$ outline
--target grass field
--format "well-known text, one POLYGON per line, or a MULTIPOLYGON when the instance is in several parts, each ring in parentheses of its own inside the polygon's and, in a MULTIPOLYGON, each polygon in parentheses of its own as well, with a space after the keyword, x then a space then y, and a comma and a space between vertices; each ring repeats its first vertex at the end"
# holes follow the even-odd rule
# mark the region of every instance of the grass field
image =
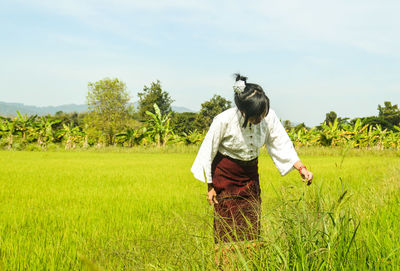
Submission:
MULTIPOLYGON (((0 270, 214 270, 214 248, 212 230, 212 209, 206 202, 206 186, 192 177, 190 168, 195 156, 195 151, 149 151, 139 149, 132 152, 24 152, 0 151, 0 270)), ((284 177, 280 176, 269 158, 264 153, 260 159, 260 170, 262 193, 262 221, 264 244, 261 248, 235 256, 235 268, 243 270, 330 270, 400 269, 400 158, 393 152, 349 152, 344 158, 339 150, 300 150, 301 159, 315 175, 314 184, 308 188, 302 183, 298 173, 294 171, 284 177)))

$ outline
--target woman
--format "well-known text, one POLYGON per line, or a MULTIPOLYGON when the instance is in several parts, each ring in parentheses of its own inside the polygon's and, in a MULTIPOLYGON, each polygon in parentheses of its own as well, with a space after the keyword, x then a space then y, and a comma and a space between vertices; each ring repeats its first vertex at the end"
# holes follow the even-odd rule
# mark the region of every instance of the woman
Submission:
POLYGON ((261 146, 266 145, 268 152, 281 175, 285 175, 295 168, 309 185, 312 181, 313 175, 301 162, 284 128, 275 113, 269 106, 269 100, 260 85, 247 83, 247 78, 236 73, 236 82, 234 88, 235 94, 234 98, 236 106, 223 112, 215 117, 205 138, 200 148, 191 170, 195 178, 208 183, 208 191, 207 200, 214 208, 216 215, 214 221, 214 237, 216 243, 227 242, 259 240, 260 234, 260 222, 259 224, 261 202, 258 169, 258 157, 261 146))

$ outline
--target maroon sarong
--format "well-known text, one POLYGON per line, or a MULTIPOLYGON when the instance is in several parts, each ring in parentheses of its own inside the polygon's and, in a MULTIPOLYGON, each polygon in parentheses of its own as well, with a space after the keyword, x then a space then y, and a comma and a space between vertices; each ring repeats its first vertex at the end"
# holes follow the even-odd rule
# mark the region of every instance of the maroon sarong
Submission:
POLYGON ((244 163, 218 153, 214 159, 212 166, 212 179, 214 188, 217 194, 217 199, 219 203, 214 205, 215 214, 214 219, 214 238, 216 243, 223 242, 231 242, 249 240, 255 240, 259 238, 260 230, 260 219, 261 201, 257 159, 251 162, 244 163))

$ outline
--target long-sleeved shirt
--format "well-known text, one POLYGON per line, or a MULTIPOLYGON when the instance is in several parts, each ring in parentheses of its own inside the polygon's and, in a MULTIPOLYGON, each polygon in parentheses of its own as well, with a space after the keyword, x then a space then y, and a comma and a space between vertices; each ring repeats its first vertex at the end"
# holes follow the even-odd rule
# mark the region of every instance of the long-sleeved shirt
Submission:
POLYGON ((268 152, 281 175, 285 175, 293 169, 293 164, 300 160, 289 137, 280 121, 273 110, 270 109, 268 115, 258 124, 254 125, 249 123, 246 128, 243 128, 244 118, 239 110, 235 107, 225 111, 215 117, 202 143, 191 170, 195 178, 203 182, 212 183, 211 165, 215 155, 219 152, 232 158, 245 161, 249 161, 258 157, 260 149, 265 144, 268 152))

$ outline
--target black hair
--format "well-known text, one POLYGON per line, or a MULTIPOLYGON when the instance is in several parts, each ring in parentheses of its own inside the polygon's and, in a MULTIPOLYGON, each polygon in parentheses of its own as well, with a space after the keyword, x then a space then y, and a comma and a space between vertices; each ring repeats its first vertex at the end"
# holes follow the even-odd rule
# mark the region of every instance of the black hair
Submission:
POLYGON ((243 76, 239 74, 235 74, 236 82, 240 80, 245 82, 245 87, 243 91, 235 91, 234 101, 239 110, 244 113, 245 121, 244 119, 243 128, 246 128, 248 123, 248 119, 253 116, 260 117, 265 111, 267 115, 268 114, 270 106, 269 98, 266 95, 262 87, 257 84, 247 83, 247 77, 243 76))

